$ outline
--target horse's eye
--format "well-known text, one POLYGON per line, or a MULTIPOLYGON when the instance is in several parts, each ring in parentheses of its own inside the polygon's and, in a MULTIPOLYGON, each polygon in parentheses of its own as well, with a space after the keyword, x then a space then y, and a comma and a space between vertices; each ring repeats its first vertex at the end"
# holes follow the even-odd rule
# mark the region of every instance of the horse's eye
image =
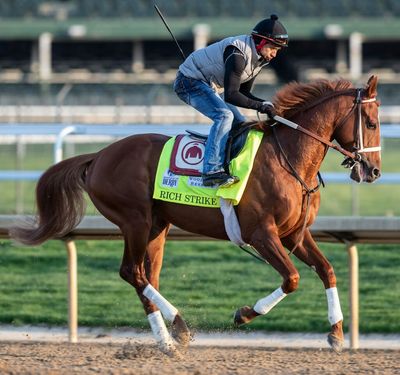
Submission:
POLYGON ((377 127, 376 123, 373 122, 369 119, 366 120, 366 125, 368 129, 376 129, 377 127))

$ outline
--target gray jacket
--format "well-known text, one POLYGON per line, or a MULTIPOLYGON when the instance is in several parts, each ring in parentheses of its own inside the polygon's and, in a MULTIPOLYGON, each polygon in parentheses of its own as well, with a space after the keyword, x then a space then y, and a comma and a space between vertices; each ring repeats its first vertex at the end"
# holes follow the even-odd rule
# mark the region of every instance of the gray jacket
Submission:
POLYGON ((185 76, 206 82, 211 86, 216 86, 217 90, 223 88, 225 68, 223 57, 226 47, 233 45, 241 51, 245 59, 246 65, 241 77, 241 83, 247 82, 257 75, 261 69, 265 64, 260 65, 258 56, 253 39, 250 35, 241 35, 239 36, 229 37, 198 50, 191 53, 185 61, 180 65, 179 70, 185 76))

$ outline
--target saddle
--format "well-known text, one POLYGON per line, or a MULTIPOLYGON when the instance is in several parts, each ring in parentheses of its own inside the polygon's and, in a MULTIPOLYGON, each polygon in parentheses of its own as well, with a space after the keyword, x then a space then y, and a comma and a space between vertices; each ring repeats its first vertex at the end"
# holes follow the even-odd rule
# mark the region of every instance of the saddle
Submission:
MULTIPOLYGON (((233 125, 229 133, 225 152, 224 169, 229 175, 229 165, 232 159, 233 159, 240 153, 243 148, 247 138, 249 131, 254 128, 257 123, 256 121, 252 122, 243 123, 237 123, 233 125)), ((187 133, 192 137, 200 141, 205 143, 208 139, 208 135, 205 135, 192 130, 186 130, 187 133)))

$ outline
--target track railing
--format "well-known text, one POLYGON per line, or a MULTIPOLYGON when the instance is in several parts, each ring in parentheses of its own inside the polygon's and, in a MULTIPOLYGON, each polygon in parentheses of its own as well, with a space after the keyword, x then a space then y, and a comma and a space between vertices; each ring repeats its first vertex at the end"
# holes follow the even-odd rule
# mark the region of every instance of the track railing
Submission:
MULTIPOLYGON (((67 136, 83 136, 91 137, 90 140, 97 136, 119 137, 123 137, 136 134, 157 133, 173 136, 184 133, 186 129, 196 129, 197 132, 208 134, 210 129, 210 125, 204 124, 192 124, 147 124, 125 125, 96 125, 76 124, 67 126, 60 124, 47 125, 41 124, 26 124, 0 125, 0 138, 36 136, 49 136, 53 137, 54 146, 53 149, 53 159, 55 163, 63 160, 63 146, 67 136)), ((43 171, 23 170, 0 170, 0 181, 13 180, 37 180, 43 171)), ((383 139, 400 138, 400 124, 395 124, 387 125, 383 124, 381 127, 381 134, 383 139)), ((350 182, 348 174, 342 173, 331 172, 329 173, 324 173, 324 178, 327 182, 342 183, 350 182)), ((377 180, 377 184, 396 184, 400 183, 400 173, 385 173, 381 178, 377 180)))

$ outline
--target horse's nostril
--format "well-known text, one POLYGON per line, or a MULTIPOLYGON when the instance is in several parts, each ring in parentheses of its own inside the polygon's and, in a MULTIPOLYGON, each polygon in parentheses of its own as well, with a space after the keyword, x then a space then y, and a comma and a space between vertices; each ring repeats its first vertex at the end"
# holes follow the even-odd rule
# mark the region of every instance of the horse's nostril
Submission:
POLYGON ((381 174, 379 169, 377 168, 373 168, 372 172, 373 176, 377 177, 376 178, 380 177, 381 174))

